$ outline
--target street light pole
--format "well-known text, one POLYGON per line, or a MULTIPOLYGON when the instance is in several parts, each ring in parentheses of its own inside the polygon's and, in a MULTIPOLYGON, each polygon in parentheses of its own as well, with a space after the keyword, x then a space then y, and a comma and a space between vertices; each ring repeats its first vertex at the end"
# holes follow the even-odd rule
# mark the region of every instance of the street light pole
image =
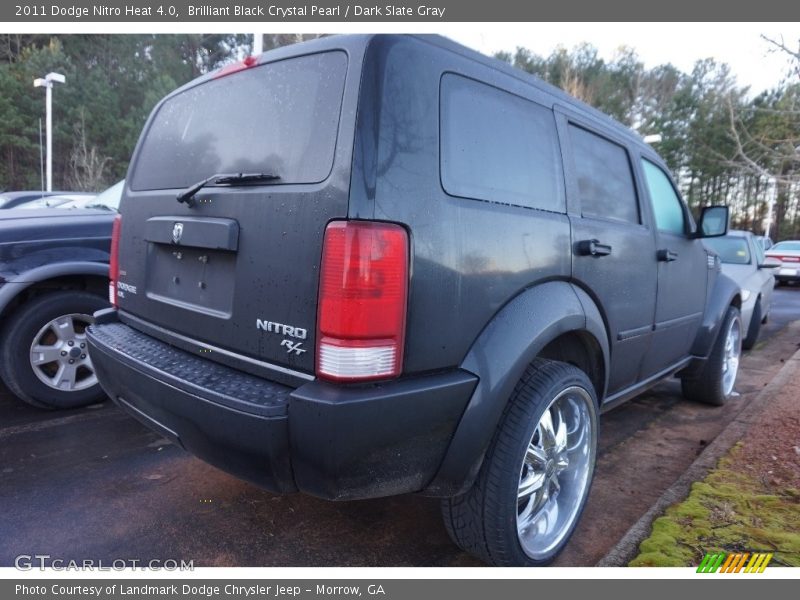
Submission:
POLYGON ((65 83, 65 76, 57 73, 51 72, 43 78, 38 78, 34 80, 34 87, 45 87, 46 91, 46 171, 47 180, 46 191, 52 191, 52 90, 54 83, 65 83))

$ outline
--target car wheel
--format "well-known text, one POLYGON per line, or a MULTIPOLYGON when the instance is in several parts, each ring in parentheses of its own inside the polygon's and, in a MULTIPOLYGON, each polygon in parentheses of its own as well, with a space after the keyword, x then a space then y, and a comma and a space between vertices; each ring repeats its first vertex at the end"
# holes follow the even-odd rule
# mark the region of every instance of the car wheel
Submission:
POLYGON ((747 334, 742 343, 742 348, 745 350, 749 350, 753 348, 757 341, 763 319, 760 300, 758 300, 754 308, 747 334))
POLYGON ((98 383, 86 346, 85 328, 94 321, 91 314, 109 305, 103 298, 83 291, 60 291, 39 296, 21 306, 7 319, 0 343, 0 376, 11 391, 21 399, 40 408, 70 408, 102 401, 105 396, 98 383))
POLYGON ((595 465, 598 430, 597 401, 593 385, 582 371, 572 365, 537 358, 529 367, 513 393, 487 452, 475 484, 467 493, 441 502, 446 527, 453 541, 463 549, 491 564, 499 566, 533 566, 549 564, 566 544, 580 517, 591 485, 595 465))
POLYGON ((741 320, 739 311, 735 306, 730 306, 727 311, 722 323, 719 334, 710 355, 699 374, 691 378, 685 378, 681 380, 683 395, 688 399, 718 406, 724 405, 729 399, 733 393, 740 360, 742 343, 741 320))

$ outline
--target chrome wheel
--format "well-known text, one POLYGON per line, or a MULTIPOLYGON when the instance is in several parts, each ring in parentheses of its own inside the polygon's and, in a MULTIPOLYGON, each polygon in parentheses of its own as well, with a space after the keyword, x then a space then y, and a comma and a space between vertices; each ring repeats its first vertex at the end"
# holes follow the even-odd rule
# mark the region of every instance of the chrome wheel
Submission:
POLYGON ((731 320, 727 330, 724 345, 722 367, 722 382, 723 394, 727 397, 732 393, 738 372, 742 344, 741 333, 741 319, 737 316, 731 320))
POLYGON ((70 392, 87 389, 98 383, 88 352, 85 330, 94 320, 90 315, 73 313, 57 317, 41 328, 35 337, 30 348, 30 364, 37 378, 46 385, 53 389, 70 392))
POLYGON ((547 559, 571 531, 587 492, 593 469, 596 437, 591 396, 583 387, 573 386, 564 390, 553 399, 542 415, 529 442, 521 468, 517 496, 517 534, 522 548, 529 557, 535 560, 547 559))

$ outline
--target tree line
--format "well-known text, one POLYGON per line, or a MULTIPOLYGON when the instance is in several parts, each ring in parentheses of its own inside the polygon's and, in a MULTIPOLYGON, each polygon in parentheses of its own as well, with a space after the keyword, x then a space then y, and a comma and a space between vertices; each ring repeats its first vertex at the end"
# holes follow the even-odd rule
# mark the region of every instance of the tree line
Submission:
MULTIPOLYGON (((731 205, 735 226, 763 233, 770 199, 774 201, 772 237, 778 239, 800 236, 800 49, 775 40, 773 49, 794 58, 795 70, 768 90, 756 95, 738 84, 728 65, 709 59, 698 61, 688 74, 669 64, 646 68, 634 50, 622 47, 611 60, 604 60, 593 46, 585 44, 570 50, 559 48, 548 56, 539 56, 524 48, 498 53, 497 57, 540 77, 596 107, 643 135, 659 134, 662 140, 655 145, 673 172, 691 208, 720 203, 731 205)), ((184 83, 223 64, 243 58, 251 52, 252 36, 239 34, 101 35, 0 35, 0 189, 40 189, 40 120, 44 121, 44 92, 31 83, 52 70, 66 75, 67 83, 54 89, 54 188, 97 191, 124 177, 131 153, 147 116, 159 99, 184 83)), ((264 49, 301 41, 314 35, 265 35, 264 49)))
POLYGON ((793 68, 769 90, 756 94, 738 84, 728 65, 709 59, 697 61, 689 74, 669 64, 647 69, 633 49, 623 47, 608 61, 601 58, 593 46, 585 44, 571 50, 560 48, 544 58, 524 48, 498 53, 497 57, 538 76, 610 115, 644 136, 660 134, 661 140, 653 145, 670 167, 686 200, 693 209, 712 204, 727 204, 732 208, 733 226, 764 234, 771 199, 774 204, 770 234, 774 239, 797 238, 800 234, 800 40, 797 51, 779 41, 768 40, 775 51, 792 58, 793 68))

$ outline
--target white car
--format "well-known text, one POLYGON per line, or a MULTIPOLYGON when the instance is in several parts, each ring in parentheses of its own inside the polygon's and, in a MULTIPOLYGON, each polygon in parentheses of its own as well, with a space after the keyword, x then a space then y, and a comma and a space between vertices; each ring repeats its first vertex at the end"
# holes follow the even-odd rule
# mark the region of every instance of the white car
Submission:
POLYGON ((752 233, 745 231, 730 230, 728 234, 722 237, 703 239, 704 243, 719 256, 722 263, 722 272, 733 280, 740 286, 742 299, 741 314, 743 331, 747 332, 742 344, 743 349, 751 349, 756 343, 761 325, 767 321, 771 304, 772 291, 775 285, 774 269, 781 267, 778 261, 765 255, 763 248, 752 233))
POLYGON ((794 281, 800 281, 800 241, 793 240, 779 242, 773 246, 766 252, 766 256, 776 259, 781 262, 775 273, 775 277, 778 285, 794 281))

